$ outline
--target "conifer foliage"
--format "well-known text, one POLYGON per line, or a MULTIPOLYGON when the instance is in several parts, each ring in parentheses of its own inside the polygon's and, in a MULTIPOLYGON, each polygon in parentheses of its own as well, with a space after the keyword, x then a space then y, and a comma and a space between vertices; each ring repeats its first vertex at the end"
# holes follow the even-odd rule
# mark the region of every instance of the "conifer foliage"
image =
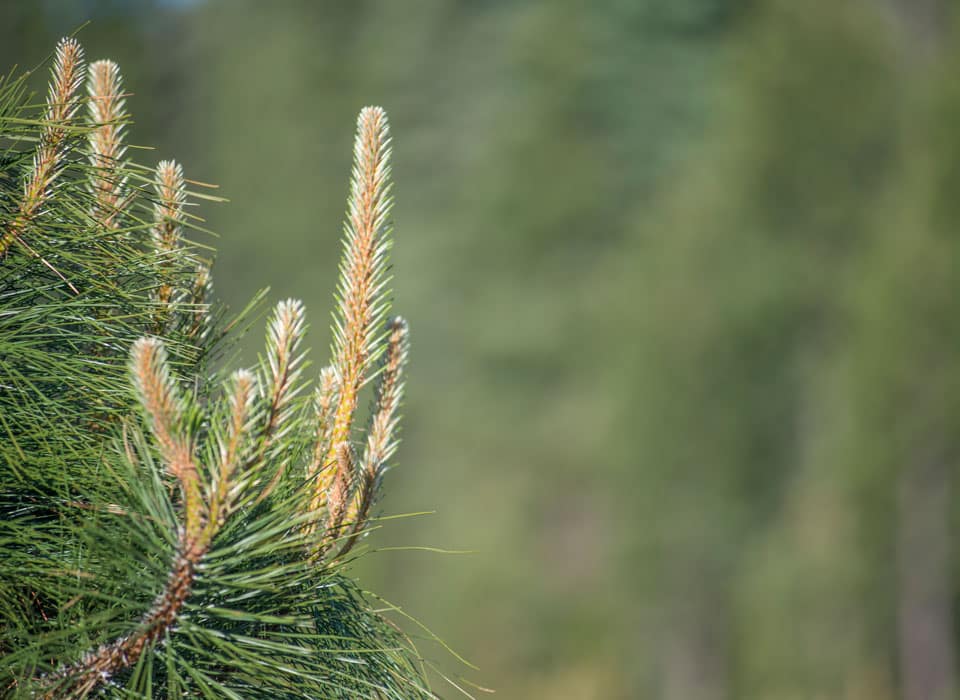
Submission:
POLYGON ((68 37, 57 46, 46 103, 34 109, 21 77, 0 81, 0 554, 0 696, 41 698, 136 697, 275 698, 432 697, 416 649, 343 571, 347 555, 366 532, 382 476, 396 449, 408 340, 405 321, 389 318, 390 140, 386 114, 376 106, 359 115, 330 364, 314 373, 302 348, 307 319, 300 301, 281 301, 269 317, 265 350, 255 369, 220 370, 222 350, 246 313, 230 320, 212 298, 210 263, 188 237, 202 222, 192 211, 200 198, 178 163, 164 159, 153 171, 128 159, 124 91, 118 65, 106 60, 86 65, 80 43, 68 37), (366 385, 374 384, 367 428, 355 427, 366 385))

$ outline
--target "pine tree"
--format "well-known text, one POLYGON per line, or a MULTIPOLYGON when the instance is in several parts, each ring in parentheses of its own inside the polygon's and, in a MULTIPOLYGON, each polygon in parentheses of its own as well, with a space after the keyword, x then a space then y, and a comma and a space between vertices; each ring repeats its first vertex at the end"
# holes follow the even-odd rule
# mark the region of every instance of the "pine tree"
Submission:
POLYGON ((80 43, 69 37, 58 44, 45 104, 33 108, 22 76, 0 81, 0 439, 0 694, 4 697, 204 697, 208 698, 433 697, 415 646, 344 571, 356 544, 369 529, 382 476, 396 449, 408 343, 406 322, 389 318, 390 135, 384 110, 369 106, 359 115, 336 306, 331 364, 319 371, 315 390, 307 391, 311 373, 302 344, 307 321, 300 301, 284 300, 270 314, 264 353, 255 369, 221 370, 233 330, 246 324, 250 309, 231 319, 213 298, 207 249, 187 239, 203 225, 193 209, 206 195, 169 159, 152 170, 129 159, 124 139, 128 120, 119 68, 108 60, 86 65, 80 43), (376 383, 366 429, 356 427, 366 384, 376 383))

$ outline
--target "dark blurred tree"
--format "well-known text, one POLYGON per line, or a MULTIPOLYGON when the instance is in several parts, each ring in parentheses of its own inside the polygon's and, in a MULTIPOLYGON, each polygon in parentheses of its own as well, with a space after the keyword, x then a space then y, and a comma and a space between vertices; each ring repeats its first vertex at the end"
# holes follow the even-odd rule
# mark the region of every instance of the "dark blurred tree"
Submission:
POLYGON ((873 244, 876 201, 889 192, 901 162, 899 135, 903 96, 891 29, 866 4, 772 3, 751 19, 727 78, 726 111, 703 150, 693 156, 635 250, 633 286, 613 285, 611 293, 637 300, 624 355, 612 368, 634 376, 622 416, 639 485, 631 504, 638 514, 631 570, 643 570, 652 592, 634 622, 641 648, 656 660, 640 692, 666 698, 780 697, 868 693, 858 657, 876 618, 852 593, 865 564, 857 561, 853 534, 838 528, 828 551, 809 551, 805 560, 788 533, 796 507, 846 508, 838 488, 810 475, 812 455, 819 452, 825 407, 819 383, 849 320, 843 302, 848 276, 873 244))
MULTIPOLYGON (((839 383, 846 391, 838 397, 851 418, 840 438, 837 459, 851 468, 851 485, 860 513, 860 541, 869 569, 869 591, 881 644, 876 653, 896 656, 900 698, 952 698, 957 692, 958 635, 956 602, 958 597, 956 484, 960 445, 960 377, 954 360, 960 339, 957 259, 960 144, 955 129, 960 100, 953 75, 957 68, 956 50, 944 48, 938 60, 907 56, 911 82, 908 118, 904 119, 904 162, 898 179, 875 208, 877 243, 850 277, 850 342, 838 359, 839 383)), ((946 27, 944 40, 954 34, 946 27)))

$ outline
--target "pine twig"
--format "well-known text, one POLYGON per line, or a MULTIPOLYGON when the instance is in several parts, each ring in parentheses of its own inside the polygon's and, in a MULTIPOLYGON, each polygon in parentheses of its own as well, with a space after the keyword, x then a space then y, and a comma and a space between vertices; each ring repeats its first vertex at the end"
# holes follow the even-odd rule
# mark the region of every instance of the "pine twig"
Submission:
MULTIPOLYGON (((171 372, 164 343, 158 337, 143 337, 132 345, 130 371, 149 441, 133 449, 124 428, 122 445, 127 461, 139 470, 152 468, 151 451, 180 496, 170 528, 175 528, 176 544, 166 581, 148 609, 127 632, 42 675, 31 676, 38 698, 87 698, 108 683, 123 685, 124 672, 158 663, 150 649, 187 622, 186 609, 208 609, 213 594, 198 582, 198 571, 215 580, 217 566, 244 566, 249 554, 260 578, 266 576, 264 608, 219 610, 214 616, 230 615, 230 622, 257 630, 249 640, 271 642, 262 658, 239 634, 236 647, 275 673, 279 689, 291 678, 311 679, 311 697, 328 687, 327 674, 337 668, 312 655, 306 670, 287 668, 308 660, 299 647, 287 643, 285 618, 296 619, 302 610, 322 608, 314 576, 336 572, 343 557, 362 535, 382 474, 395 451, 408 345, 407 325, 399 317, 386 324, 388 301, 389 134, 385 112, 372 106, 359 115, 338 293, 332 363, 321 372, 312 412, 302 410, 304 310, 299 300, 279 302, 268 324, 266 348, 257 372, 239 370, 230 375, 221 398, 201 401, 183 391, 171 372), (353 441, 362 433, 354 428, 360 391, 376 377, 374 400, 360 455, 353 441), (311 479, 301 500, 300 479, 282 482, 281 495, 264 502, 282 480, 290 461, 311 479), (324 559, 340 541, 338 556, 324 559)), ((202 344, 212 323, 206 304, 211 288, 209 268, 201 262, 192 283, 177 284, 197 260, 181 243, 186 194, 182 168, 171 160, 158 165, 151 239, 159 281, 151 295, 157 312, 152 331, 202 344)), ((105 229, 119 230, 116 220, 125 205, 121 174, 123 109, 118 70, 107 61, 93 64, 90 86, 94 127, 90 140, 92 215, 105 229)), ((412 682, 392 665, 387 676, 369 675, 370 682, 402 685, 430 698, 411 665, 412 682)), ((312 617, 303 628, 304 639, 329 639, 324 622, 312 617)), ((379 641, 364 617, 357 644, 379 641)), ((211 687, 227 688, 232 668, 211 681, 211 687)), ((167 655, 168 663, 189 664, 195 650, 178 661, 167 655)), ((215 620, 209 633, 220 633, 215 620)), ((201 386, 198 395, 211 395, 201 386)))
POLYGON ((156 186, 157 200, 154 205, 154 224, 151 230, 151 241, 157 257, 157 262, 161 277, 160 284, 154 292, 154 300, 158 307, 155 320, 155 332, 162 332, 171 317, 175 294, 175 288, 171 280, 181 248, 182 227, 186 194, 183 170, 180 164, 171 160, 164 160, 159 163, 156 169, 156 186))
MULTIPOLYGON (((316 494, 325 499, 327 492, 332 481, 332 477, 329 472, 327 460, 331 437, 333 413, 337 399, 338 385, 336 371, 333 366, 327 366, 321 370, 317 389, 315 393, 314 404, 314 416, 315 426, 313 455, 307 471, 308 478, 321 479, 326 479, 324 484, 316 488, 316 494)), ((325 507, 325 500, 319 503, 320 508, 325 507)))
POLYGON ((404 372, 409 352, 409 339, 408 326, 402 318, 396 317, 390 322, 387 349, 384 359, 369 425, 367 430, 365 450, 360 463, 360 486, 354 496, 345 520, 352 530, 352 534, 340 551, 339 556, 347 553, 354 545, 365 524, 383 473, 389 460, 395 452, 398 444, 399 409, 402 401, 404 388, 404 372))
MULTIPOLYGON (((347 220, 344 227, 344 254, 338 284, 338 308, 335 320, 333 353, 338 389, 326 459, 327 463, 336 465, 334 474, 317 479, 311 509, 318 513, 327 503, 329 493, 353 482, 353 474, 341 472, 352 466, 355 461, 345 456, 350 452, 350 436, 360 390, 369 377, 370 361, 374 359, 377 336, 386 309, 387 257, 389 242, 387 221, 391 206, 389 175, 390 139, 386 113, 380 107, 366 107, 359 114, 354 150, 354 160, 347 220)), ((346 500, 345 493, 338 507, 328 507, 328 527, 342 518, 346 500)))
POLYGON ((126 149, 123 140, 126 116, 122 80, 117 64, 109 60, 99 60, 90 65, 88 73, 89 112, 88 119, 93 128, 88 137, 90 154, 89 161, 94 170, 91 177, 90 188, 94 198, 91 214, 100 225, 107 229, 117 229, 119 216, 130 200, 124 197, 125 179, 121 174, 120 168, 126 149))
POLYGON ((219 441, 219 462, 213 478, 208 499, 208 518, 206 538, 212 540, 213 535, 221 528, 232 511, 242 484, 233 478, 236 472, 246 459, 246 454, 249 448, 248 440, 253 431, 252 421, 255 416, 254 406, 258 390, 256 377, 250 372, 245 370, 238 370, 230 377, 228 398, 230 410, 227 427, 219 441))
POLYGON ((277 305, 268 327, 266 361, 263 378, 267 393, 268 410, 261 437, 261 446, 256 460, 263 461, 275 439, 278 428, 287 423, 291 402, 298 390, 296 385, 301 372, 302 355, 299 350, 305 328, 305 317, 303 304, 299 300, 287 299, 277 305))
MULTIPOLYGON (((180 531, 177 553, 165 586, 135 630, 91 651, 79 661, 39 678, 45 700, 60 698, 84 698, 116 673, 133 665, 147 649, 173 626, 192 589, 198 565, 207 552, 229 508, 233 492, 231 480, 237 454, 229 445, 223 455, 218 479, 208 498, 204 499, 192 441, 187 424, 187 402, 180 396, 169 370, 163 344, 155 338, 142 338, 134 344, 131 354, 131 374, 143 408, 149 419, 152 435, 169 473, 180 483, 184 501, 184 523, 180 531)), ((230 400, 232 417, 228 431, 228 445, 243 443, 253 389, 252 376, 241 374, 234 376, 234 390, 230 400)))
POLYGON ((194 445, 187 426, 187 407, 170 374, 167 364, 166 352, 161 341, 154 338, 142 338, 133 345, 131 367, 135 385, 142 404, 150 420, 151 430, 169 473, 180 485, 184 501, 186 534, 191 541, 198 539, 206 515, 201 492, 200 477, 194 455, 194 445))
POLYGON ((210 302, 213 297, 213 285, 210 264, 200 261, 197 265, 194 277, 194 282, 187 300, 189 319, 186 325, 185 332, 187 339, 199 345, 206 339, 212 329, 213 323, 210 312, 210 302))
POLYGON ((15 242, 19 241, 27 229, 42 212, 44 205, 50 197, 52 188, 65 163, 68 127, 75 115, 80 103, 76 94, 84 76, 83 49, 74 38, 63 38, 58 45, 47 100, 47 107, 40 142, 35 151, 32 170, 24 186, 24 192, 17 211, 0 236, 0 257, 4 256, 15 242))

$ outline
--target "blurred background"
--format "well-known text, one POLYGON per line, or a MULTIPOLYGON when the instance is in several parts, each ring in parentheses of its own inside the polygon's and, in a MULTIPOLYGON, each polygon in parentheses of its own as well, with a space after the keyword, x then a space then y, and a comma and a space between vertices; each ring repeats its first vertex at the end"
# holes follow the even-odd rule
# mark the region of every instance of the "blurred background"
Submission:
MULTIPOLYGON (((217 290, 235 309, 268 284, 271 298, 302 297, 311 313, 316 363, 325 358, 355 115, 371 102, 389 110, 394 136, 396 309, 411 320, 413 347, 403 444, 382 503, 384 513, 437 512, 393 521, 371 538, 373 547, 416 545, 476 551, 465 556, 391 550, 367 556, 356 567, 364 585, 397 603, 480 668, 472 671, 427 642, 423 651, 451 674, 495 689, 501 698, 572 698, 938 700, 957 697, 960 629, 960 509, 956 495, 960 445, 960 39, 951 0, 706 0, 502 1, 6 0, 0 4, 0 66, 34 67, 49 55, 57 38, 92 20, 79 34, 90 58, 118 59, 132 95, 131 142, 158 147, 136 155, 145 163, 176 156, 194 179, 219 183, 229 202, 201 211, 218 238, 217 290)), ((262 341, 259 324, 245 345, 249 359, 262 341)))

